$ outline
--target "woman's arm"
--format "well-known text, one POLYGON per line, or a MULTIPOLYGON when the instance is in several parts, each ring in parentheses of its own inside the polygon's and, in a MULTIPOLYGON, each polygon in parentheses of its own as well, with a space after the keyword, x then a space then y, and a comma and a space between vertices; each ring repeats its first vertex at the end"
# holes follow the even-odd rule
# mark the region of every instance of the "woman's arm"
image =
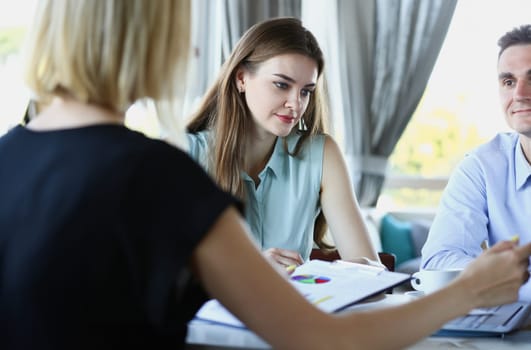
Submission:
POLYGON ((528 257, 531 253, 531 243, 518 248, 511 242, 502 242, 476 260, 447 288, 410 303, 397 307, 375 311, 337 315, 326 314, 310 304, 279 274, 265 260, 246 234, 243 222, 235 209, 230 208, 223 213, 196 249, 192 261, 195 271, 210 295, 216 298, 243 322, 276 349, 365 349, 393 349, 405 347, 431 334, 449 320, 466 313, 475 307, 498 305, 516 300, 519 287, 527 278, 528 257), (374 330, 386 329, 385 337, 374 330), (415 320, 415 327, 404 320, 415 320))
POLYGON ((353 191, 347 168, 339 148, 335 142, 331 137, 327 136, 324 147, 323 172, 321 186, 321 206, 336 246, 342 259, 347 260, 353 260, 360 257, 366 257, 373 260, 379 261, 378 255, 371 243, 368 231, 365 225, 357 200, 353 191))
POLYGON ((246 233, 246 225, 235 209, 230 208, 223 213, 196 249, 193 262, 195 269, 207 292, 218 300, 251 329, 276 348, 295 348, 297 337, 302 341, 301 348, 312 349, 312 342, 304 343, 309 337, 306 333, 308 329, 327 327, 332 318, 324 314, 306 302, 295 289, 291 287, 285 277, 278 273, 265 259, 246 233))

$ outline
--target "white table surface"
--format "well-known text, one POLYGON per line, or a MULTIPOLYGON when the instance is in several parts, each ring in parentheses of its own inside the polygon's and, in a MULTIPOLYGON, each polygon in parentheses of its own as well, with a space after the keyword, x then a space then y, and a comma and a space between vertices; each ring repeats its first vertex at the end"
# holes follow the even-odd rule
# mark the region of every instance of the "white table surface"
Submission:
MULTIPOLYGON (((225 349, 229 348, 240 349, 271 349, 269 345, 249 330, 214 324, 205 321, 193 320, 188 326, 187 344, 189 349, 225 349)), ((406 349, 411 350, 446 349, 457 349, 506 350, 531 349, 531 320, 528 321, 525 329, 506 336, 503 338, 465 338, 431 337, 422 340, 416 344, 406 349)), ((388 294, 382 299, 357 305, 348 310, 366 310, 402 304, 411 300, 411 297, 401 294, 388 294)))

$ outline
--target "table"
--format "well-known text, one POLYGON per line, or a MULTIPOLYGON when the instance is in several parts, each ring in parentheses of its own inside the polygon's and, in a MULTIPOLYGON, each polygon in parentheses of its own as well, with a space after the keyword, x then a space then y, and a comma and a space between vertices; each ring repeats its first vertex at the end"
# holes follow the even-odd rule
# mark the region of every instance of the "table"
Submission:
MULTIPOLYGON (((191 350, 266 349, 272 349, 269 345, 249 330, 218 325, 203 321, 194 320, 189 323, 186 349, 191 350)), ((508 350, 531 349, 531 318, 521 330, 513 334, 507 335, 503 338, 465 338, 431 337, 426 338, 407 348, 408 350, 455 349, 508 350)), ((359 311, 385 307, 402 304, 411 300, 410 296, 402 294, 387 294, 381 298, 357 305, 349 309, 359 311)))

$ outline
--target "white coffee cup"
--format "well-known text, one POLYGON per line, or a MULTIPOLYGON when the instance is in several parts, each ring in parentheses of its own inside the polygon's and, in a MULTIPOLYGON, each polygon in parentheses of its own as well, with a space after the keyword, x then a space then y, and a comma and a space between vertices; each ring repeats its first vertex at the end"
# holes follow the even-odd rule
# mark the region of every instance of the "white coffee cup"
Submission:
POLYGON ((433 292, 442 288, 451 282, 454 278, 458 276, 463 269, 461 268, 450 268, 446 269, 424 269, 417 272, 412 275, 411 285, 415 290, 421 291, 425 293, 429 293, 433 292))

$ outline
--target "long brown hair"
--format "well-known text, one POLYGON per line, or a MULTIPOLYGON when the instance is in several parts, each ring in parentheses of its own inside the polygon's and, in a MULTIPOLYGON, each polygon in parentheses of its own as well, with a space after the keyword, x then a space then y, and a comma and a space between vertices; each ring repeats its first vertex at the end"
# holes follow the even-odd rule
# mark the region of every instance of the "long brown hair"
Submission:
MULTIPOLYGON (((317 64, 318 73, 317 86, 302 118, 301 126, 298 131, 301 135, 294 149, 288 151, 286 141, 283 145, 290 156, 297 156, 303 145, 310 136, 325 132, 325 120, 328 110, 323 75, 324 60, 322 52, 313 34, 303 27, 299 19, 288 17, 281 17, 259 22, 246 31, 236 45, 230 56, 221 68, 217 79, 207 92, 198 109, 193 115, 187 127, 188 131, 192 133, 212 129, 208 169, 221 188, 244 199, 244 188, 240 173, 244 163, 244 135, 249 128, 250 114, 244 98, 239 92, 236 82, 237 70, 242 67, 251 72, 255 71, 261 63, 273 57, 288 53, 302 54, 314 60, 317 64)), ((314 240, 320 247, 329 248, 323 241, 326 228, 322 212, 316 221, 320 229, 314 231, 314 240)))

